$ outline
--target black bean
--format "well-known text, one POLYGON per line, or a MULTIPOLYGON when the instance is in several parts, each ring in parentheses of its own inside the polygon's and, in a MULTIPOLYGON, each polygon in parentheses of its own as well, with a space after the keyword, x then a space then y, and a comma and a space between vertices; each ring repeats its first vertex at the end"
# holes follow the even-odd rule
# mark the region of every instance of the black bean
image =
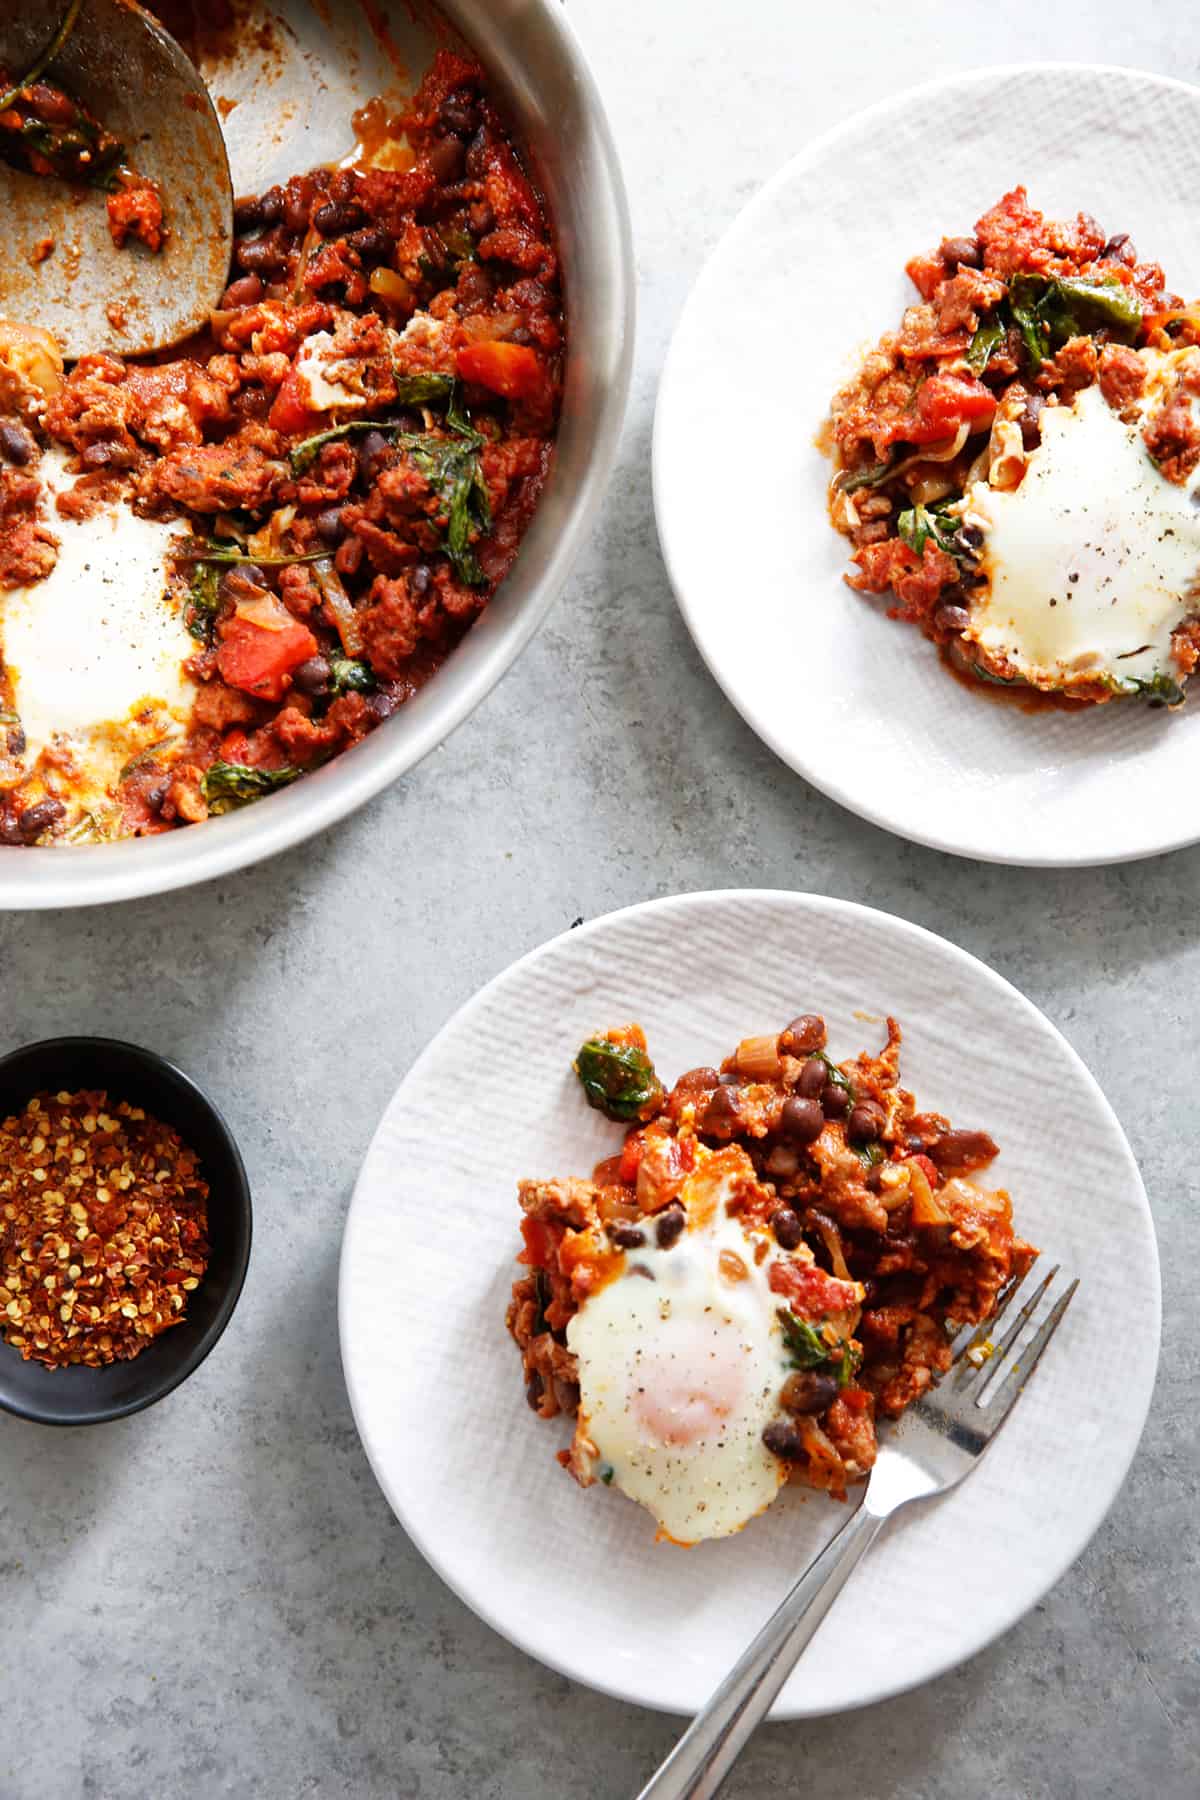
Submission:
POLYGON ((47 798, 26 809, 19 817, 19 827, 21 836, 27 843, 31 843, 38 837, 65 816, 66 808, 59 800, 47 798))
POLYGON ((444 131, 464 139, 471 139, 479 129, 480 114, 478 105, 463 94, 452 95, 445 100, 440 109, 439 124, 444 131))
POLYGON ((394 247, 395 240, 391 233, 379 226, 366 226, 351 233, 347 241, 350 247, 365 260, 371 262, 380 262, 389 257, 394 247))
POLYGON ((262 223, 272 227, 283 218, 284 198, 282 190, 277 186, 270 189, 259 198, 259 216, 262 223))
POLYGON ((365 704, 375 718, 381 721, 387 719, 398 709, 400 702, 395 695, 381 689, 366 696, 365 704))
POLYGON ((796 1081, 796 1091, 807 1099, 819 1096, 828 1079, 826 1066, 820 1058, 814 1058, 805 1062, 796 1081))
POLYGON ((162 781, 149 789, 144 796, 146 804, 152 812, 161 812, 169 791, 169 785, 168 781, 162 781))
POLYGON ((1119 233, 1109 239, 1102 252, 1102 257, 1115 259, 1128 266, 1135 265, 1138 256, 1128 233, 1119 233))
POLYGON ((825 1118, 820 1103, 815 1099, 792 1095, 784 1104, 781 1111, 780 1128, 786 1136, 799 1143, 807 1144, 816 1140, 824 1126, 825 1118))
POLYGON ((465 145, 461 136, 448 134, 426 151, 426 159, 440 184, 446 185, 456 183, 463 172, 465 164, 465 145))
POLYGON ((783 1421, 773 1421, 762 1431, 762 1440, 767 1449, 774 1455, 787 1460, 797 1460, 804 1454, 804 1444, 802 1436, 796 1427, 783 1421))
POLYGON ((327 201, 320 206, 312 213, 312 225, 324 238, 333 238, 349 231, 361 223, 361 208, 351 202, 327 201))
POLYGON ((252 273, 240 277, 230 284, 223 297, 222 304, 223 309, 233 309, 257 303, 263 297, 264 285, 260 276, 252 273))
POLYGON ((878 1138, 885 1124, 884 1110, 874 1101, 863 1101, 856 1104, 850 1112, 846 1125, 846 1137, 850 1143, 858 1145, 868 1144, 878 1138))
POLYGON ((323 543, 333 546, 341 542, 347 531, 343 520, 341 507, 336 505, 324 509, 315 518, 315 528, 323 543))
POLYGON ((982 546, 984 539, 984 533, 980 527, 973 525, 961 526, 957 535, 960 541, 972 549, 977 549, 982 546))
POLYGON ((728 1136, 732 1135, 742 1119, 738 1094, 733 1086, 722 1085, 716 1089, 701 1118, 701 1128, 705 1131, 728 1136))
POLYGON ((678 1201, 674 1201, 657 1216, 655 1226, 655 1235, 658 1248, 668 1249, 676 1243, 684 1230, 686 1219, 684 1208, 678 1201))
POLYGON ((291 232, 299 234, 307 230, 310 212, 316 189, 316 183, 310 178, 301 178, 289 184, 284 201, 283 222, 291 232))
POLYGON ((779 1046, 781 1052, 801 1056, 823 1048, 827 1038, 825 1022, 819 1015, 801 1015, 792 1021, 780 1035, 779 1046))
POLYGON ((687 1071, 678 1078, 676 1089, 685 1092, 694 1092, 715 1089, 719 1084, 720 1078, 716 1069, 710 1066, 699 1066, 687 1071))
POLYGON ((318 697, 327 693, 332 672, 330 663, 324 656, 316 655, 303 662, 293 671, 293 682, 301 692, 311 697, 318 697))
POLYGON ((621 1223, 610 1228, 610 1235, 614 1244, 621 1248, 630 1249, 642 1247, 645 1243, 645 1233, 637 1226, 630 1223, 621 1223))
POLYGON ((947 603, 937 607, 932 615, 935 628, 948 632, 962 632, 969 623, 970 617, 968 609, 953 603, 947 603))
POLYGON ((796 1174, 800 1165, 800 1156, 798 1151, 789 1144, 779 1143, 772 1147, 763 1162, 763 1171, 774 1179, 792 1179, 796 1174))
POLYGON ((1023 410, 1018 419, 1021 430, 1024 449, 1035 449, 1040 443, 1040 415, 1045 404, 1043 396, 1031 393, 1027 398, 1023 410))
POLYGON ((239 266, 247 272, 258 274, 275 272, 283 267, 287 260, 287 250, 273 232, 269 232, 259 237, 240 240, 236 247, 235 258, 239 266))
POLYGON ((952 268, 962 265, 977 267, 982 263, 982 252, 978 238, 971 235, 944 239, 940 247, 940 256, 947 267, 952 268))
POLYGON ((374 480, 376 459, 388 449, 388 439, 377 430, 370 430, 362 438, 358 446, 357 454, 360 476, 364 483, 370 484, 374 480))
POLYGON ((8 461, 18 466, 27 466, 34 452, 34 443, 30 435, 22 426, 10 421, 0 422, 0 450, 8 461))
POLYGON ((840 1119, 845 1117, 850 1108, 850 1098, 848 1093, 843 1087, 831 1082, 821 1092, 820 1103, 826 1119, 840 1119))
POLYGON ((781 1205, 772 1212, 770 1222, 777 1241, 785 1250, 793 1250, 799 1247, 803 1237, 803 1229, 800 1218, 791 1207, 781 1205))
POLYGON ((24 842, 20 828, 20 822, 18 816, 6 807, 0 805, 0 845, 21 846, 24 842))
POLYGON ((239 234, 245 233, 266 223, 261 200, 256 195, 236 199, 234 206, 234 229, 239 234))
POLYGON ((7 732, 7 743, 9 754, 13 756, 22 756, 27 748, 27 738, 24 729, 19 725, 10 726, 7 732))
POLYGON ((719 1079, 719 1085, 729 1087, 740 1087, 742 1080, 741 1075, 735 1071, 728 1071, 720 1074, 719 1079))
POLYGON ((415 565, 409 577, 409 590, 411 595, 416 598, 422 598, 428 593, 432 580, 432 570, 428 564, 423 562, 415 565))
POLYGON ((786 1410, 796 1415, 824 1413, 838 1396, 838 1382, 833 1376, 813 1371, 798 1371, 790 1374, 781 1391, 780 1401, 786 1410))
POLYGON ((528 1378, 525 1391, 528 1404, 535 1411, 539 1409, 544 1390, 544 1385, 542 1377, 537 1371, 532 1371, 528 1378))

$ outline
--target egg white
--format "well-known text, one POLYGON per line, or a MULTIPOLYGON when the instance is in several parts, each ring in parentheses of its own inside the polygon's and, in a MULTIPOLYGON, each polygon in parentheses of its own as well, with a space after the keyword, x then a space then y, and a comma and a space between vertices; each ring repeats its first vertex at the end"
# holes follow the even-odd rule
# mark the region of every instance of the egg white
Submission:
MULTIPOLYGON (((991 654, 1005 657, 1026 681, 1042 688, 1069 688, 1072 682, 1104 677, 1135 692, 1133 684, 1178 674, 1171 652, 1171 632, 1197 607, 1192 591, 1200 572, 1200 510, 1196 503, 1200 471, 1184 485, 1169 482, 1158 470, 1141 437, 1143 415, 1127 424, 1109 407, 1097 385, 1082 390, 1072 404, 1046 408, 1041 415, 1041 444, 1030 453, 1024 475, 1016 489, 1000 492, 981 480, 970 485, 964 498, 963 518, 984 532, 981 562, 987 585, 972 595, 966 638, 991 654)), ((1160 404, 1165 358, 1143 351, 1152 380, 1142 412, 1160 404)))
MULTIPOLYGON (((0 594, 0 650, 13 684, 15 705, 27 742, 19 762, 30 774, 44 751, 52 750, 58 767, 57 786, 82 808, 95 808, 109 798, 125 762, 148 745, 185 728, 197 688, 182 665, 198 647, 185 627, 180 605, 167 592, 166 561, 170 543, 186 528, 139 518, 123 504, 115 504, 83 520, 65 519, 48 509, 48 520, 60 543, 56 566, 43 581, 0 594)), ((62 451, 47 451, 38 468, 51 495, 72 483, 62 451)))
POLYGON ((647 1248, 628 1251, 622 1272, 586 1300, 567 1327, 567 1343, 577 1358, 581 1393, 579 1427, 598 1452, 595 1473, 650 1510, 666 1535, 682 1544, 731 1535, 772 1502, 787 1475, 786 1466, 762 1444, 763 1428, 780 1414, 779 1393, 791 1367, 777 1314, 782 1301, 767 1284, 768 1261, 754 1261, 755 1238, 725 1212, 733 1177, 715 1180, 703 1169, 687 1179, 680 1197, 688 1213, 688 1229, 668 1250, 655 1247, 652 1224, 647 1224, 647 1248), (741 1266, 743 1277, 732 1281, 721 1266, 722 1252, 741 1266))

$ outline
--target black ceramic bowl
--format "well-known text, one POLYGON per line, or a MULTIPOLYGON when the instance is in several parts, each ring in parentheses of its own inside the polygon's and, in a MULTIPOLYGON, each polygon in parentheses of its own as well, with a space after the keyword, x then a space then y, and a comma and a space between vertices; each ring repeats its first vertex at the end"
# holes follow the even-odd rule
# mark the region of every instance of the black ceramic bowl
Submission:
POLYGON ((0 1058, 0 1119, 19 1113, 36 1092, 103 1088, 114 1104, 122 1100, 139 1105, 173 1128, 196 1153, 209 1188, 208 1216, 211 1251, 205 1278, 190 1296, 183 1322, 161 1333, 138 1357, 97 1368, 78 1366, 50 1369, 21 1357, 20 1352, 0 1339, 0 1408, 40 1423, 78 1426, 109 1421, 138 1411, 167 1395, 198 1367, 221 1336, 238 1301, 248 1262, 252 1236, 251 1198, 246 1173, 235 1140, 219 1112, 188 1077, 157 1054, 131 1044, 97 1037, 62 1037, 26 1046, 0 1058))

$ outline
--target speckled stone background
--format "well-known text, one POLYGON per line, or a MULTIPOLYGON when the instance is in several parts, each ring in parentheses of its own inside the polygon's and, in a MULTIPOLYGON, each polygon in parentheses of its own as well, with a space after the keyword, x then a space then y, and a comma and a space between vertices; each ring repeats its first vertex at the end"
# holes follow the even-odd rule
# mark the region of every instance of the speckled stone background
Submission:
MULTIPOLYGON (((407 780, 325 839, 217 886, 102 912, 0 918, 0 1049, 61 1030, 133 1036, 174 1057, 217 1095, 240 1135, 256 1193, 256 1246, 242 1303, 222 1344, 199 1373, 161 1408, 111 1427, 58 1434, 0 1416, 0 1795, 5 1800, 175 1800, 182 1796, 359 1796, 369 1800, 620 1800, 633 1795, 676 1735, 674 1722, 599 1698, 536 1666, 477 1621, 430 1573, 391 1516, 362 1456, 341 1382, 334 1273, 353 1174, 386 1099, 424 1041, 483 980, 573 919, 670 891, 742 884, 791 886, 853 898, 921 922, 990 961, 1040 1004, 1086 1058, 1118 1111, 1144 1171, 1162 1246, 1166 1327, 1158 1392, 1140 1456, 1115 1510, 1087 1553, 1037 1611, 985 1655, 920 1693, 841 1719, 763 1731, 728 1787, 735 1800, 816 1792, 826 1799, 1190 1800, 1200 1788, 1200 1579, 1198 1575, 1196 1046, 1200 850, 1123 868, 1051 875, 974 866, 908 846, 849 817, 794 778, 759 745, 709 681, 674 608, 656 546, 647 463, 656 375, 685 293, 707 250, 743 202, 805 137, 902 85, 979 61, 1092 57, 1200 79, 1200 40, 1181 0, 993 6, 864 0, 852 7, 783 0, 569 0, 611 111, 632 193, 642 286, 637 374, 619 468, 596 536, 542 635, 479 713, 407 780)), ((1113 1355, 1135 1323, 1113 1319, 1113 1355)), ((773 347, 746 346, 752 374, 773 347)))

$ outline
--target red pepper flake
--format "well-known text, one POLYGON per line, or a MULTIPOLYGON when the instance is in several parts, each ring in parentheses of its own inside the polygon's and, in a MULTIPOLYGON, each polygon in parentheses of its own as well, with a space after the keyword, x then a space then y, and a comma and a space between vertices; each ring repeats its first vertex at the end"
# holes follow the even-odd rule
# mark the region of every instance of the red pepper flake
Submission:
POLYGON ((75 1364, 97 1366, 137 1356, 158 1334, 183 1320, 189 1295, 202 1281, 208 1262, 207 1211, 208 1187, 199 1172, 198 1158, 173 1129, 126 1101, 113 1106, 103 1090, 37 1094, 20 1114, 0 1122, 0 1335, 26 1358, 52 1368, 75 1364))

